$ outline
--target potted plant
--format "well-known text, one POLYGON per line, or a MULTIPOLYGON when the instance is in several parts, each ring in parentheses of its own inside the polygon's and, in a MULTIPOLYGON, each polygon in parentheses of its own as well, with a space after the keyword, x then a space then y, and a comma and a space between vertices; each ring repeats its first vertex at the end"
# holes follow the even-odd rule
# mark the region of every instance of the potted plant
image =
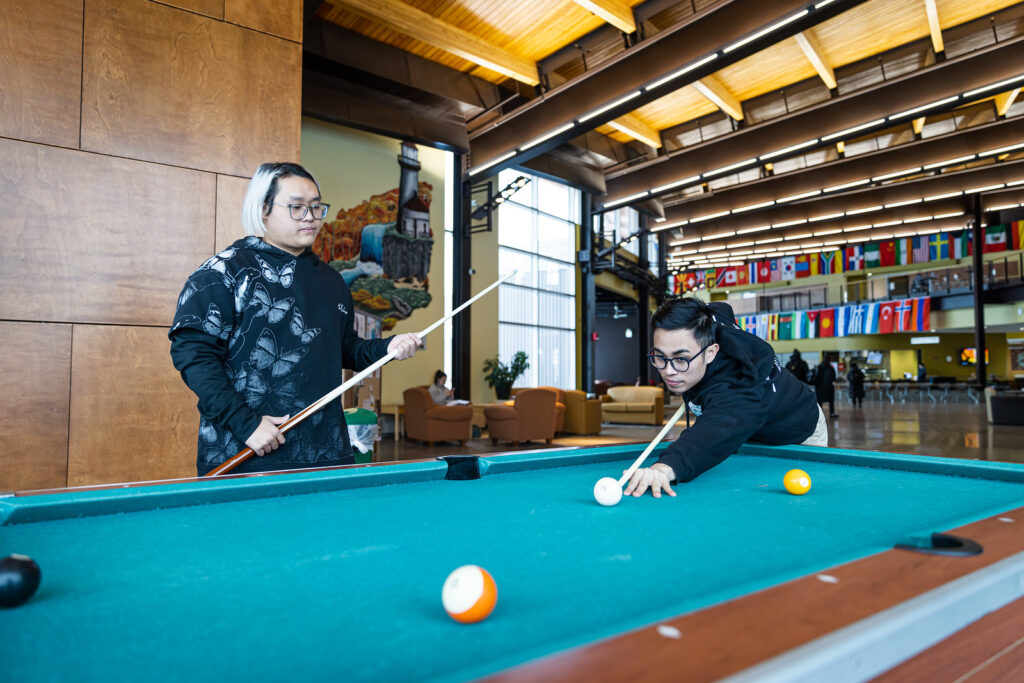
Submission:
POLYGON ((507 400, 510 396, 513 383, 529 366, 527 353, 518 350, 513 357, 511 364, 507 366, 496 357, 484 360, 485 378, 489 386, 493 388, 499 400, 507 400))

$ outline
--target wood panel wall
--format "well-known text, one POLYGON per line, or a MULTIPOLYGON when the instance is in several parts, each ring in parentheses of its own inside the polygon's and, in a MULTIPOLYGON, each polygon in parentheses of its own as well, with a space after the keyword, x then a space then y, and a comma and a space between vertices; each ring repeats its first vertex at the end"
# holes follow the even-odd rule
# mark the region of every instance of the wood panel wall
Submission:
POLYGON ((263 161, 299 159, 302 1, 296 0, 41 0, 31 3, 6 3, 0 19, 0 192, 9 199, 0 215, 0 368, 7 389, 0 396, 9 443, 0 453, 0 491, 194 476, 198 416, 194 399, 171 364, 166 333, 181 288, 189 273, 210 254, 242 235, 239 213, 248 175, 263 161))

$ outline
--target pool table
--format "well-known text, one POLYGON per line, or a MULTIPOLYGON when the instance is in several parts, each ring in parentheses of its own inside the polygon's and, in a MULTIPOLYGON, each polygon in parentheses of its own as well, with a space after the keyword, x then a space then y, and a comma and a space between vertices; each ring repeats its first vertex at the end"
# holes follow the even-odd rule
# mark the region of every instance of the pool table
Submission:
POLYGON ((274 680, 504 680, 793 680, 863 680, 886 670, 1024 594, 1024 466, 838 449, 747 445, 719 466, 677 489, 678 497, 624 498, 616 507, 600 507, 591 496, 597 479, 621 474, 646 444, 530 451, 283 473, 15 494, 0 496, 0 554, 30 554, 42 568, 41 588, 24 606, 0 610, 0 656, 5 680, 274 680), (499 595, 496 611, 482 623, 462 626, 443 613, 439 592, 447 574, 462 564, 479 564, 495 577, 499 595), (805 469, 814 482, 802 497, 785 493, 782 475, 791 468, 805 469))

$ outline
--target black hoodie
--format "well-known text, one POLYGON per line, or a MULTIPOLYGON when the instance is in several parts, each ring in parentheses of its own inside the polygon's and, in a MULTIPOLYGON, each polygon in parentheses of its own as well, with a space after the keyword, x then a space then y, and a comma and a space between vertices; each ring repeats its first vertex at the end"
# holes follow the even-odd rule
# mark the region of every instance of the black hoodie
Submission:
POLYGON ((721 301, 710 304, 715 314, 715 340, 720 348, 700 383, 682 395, 691 412, 699 419, 664 451, 659 461, 672 467, 679 482, 689 481, 721 462, 747 440, 774 445, 799 444, 811 436, 817 426, 818 408, 814 394, 809 387, 780 366, 773 348, 767 342, 738 328, 731 307, 721 301))

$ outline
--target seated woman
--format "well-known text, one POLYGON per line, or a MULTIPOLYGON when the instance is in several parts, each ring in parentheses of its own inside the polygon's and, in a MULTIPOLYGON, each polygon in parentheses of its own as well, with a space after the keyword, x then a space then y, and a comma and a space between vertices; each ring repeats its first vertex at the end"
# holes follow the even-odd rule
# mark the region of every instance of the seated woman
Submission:
POLYGON ((433 384, 429 388, 429 392, 433 401, 435 404, 444 405, 453 398, 453 390, 446 388, 447 375, 442 370, 438 370, 435 375, 433 384))

